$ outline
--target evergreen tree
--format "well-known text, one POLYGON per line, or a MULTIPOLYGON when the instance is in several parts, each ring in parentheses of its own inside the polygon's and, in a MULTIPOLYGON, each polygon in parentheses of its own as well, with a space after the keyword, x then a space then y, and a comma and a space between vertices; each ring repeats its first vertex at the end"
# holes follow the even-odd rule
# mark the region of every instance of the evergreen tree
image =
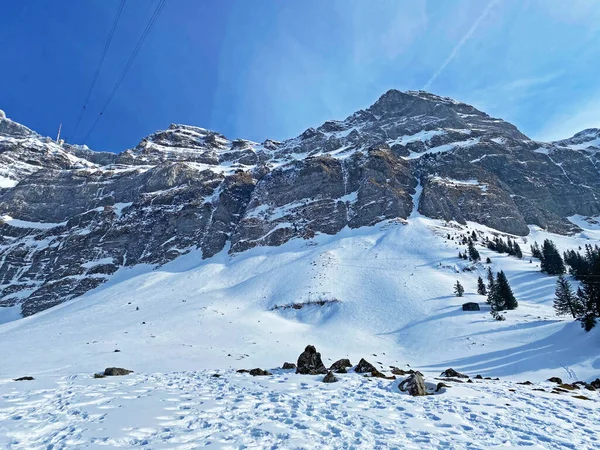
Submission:
POLYGON ((480 255, 478 251, 475 247, 473 241, 469 238, 468 245, 468 253, 470 258, 474 261, 479 261, 480 259, 480 255))
POLYGON ((514 241, 513 246, 514 256, 515 256, 520 259, 522 259, 523 256, 522 251, 518 243, 514 241))
POLYGON ((550 275, 557 275, 564 274, 566 270, 565 269, 564 263, 562 258, 556 247, 552 241, 548 239, 545 239, 542 248, 541 271, 550 275))
POLYGON ((480 295, 487 295, 487 290, 482 278, 479 275, 477 282, 477 293, 480 295))
POLYGON ((509 284, 508 280, 505 275, 503 271, 499 271, 496 277, 494 289, 495 291, 495 299, 496 303, 499 307, 498 310, 504 310, 502 309, 512 310, 518 308, 518 302, 515 297, 509 284))
POLYGON ((471 238, 473 241, 477 241, 477 235, 473 229, 471 236, 471 238))
POLYGON ((486 264, 491 264, 491 260, 488 256, 486 259, 486 264))
POLYGON ((532 256, 537 258, 541 260, 543 258, 541 250, 537 242, 534 242, 530 247, 532 255, 532 256))
POLYGON ((516 255, 515 254, 513 243, 513 242, 509 237, 507 240, 507 253, 512 256, 516 255))
POLYGON ((499 302, 496 289, 496 282, 492 270, 488 266, 487 273, 487 303, 491 305, 492 310, 499 310, 503 309, 499 302))
POLYGON ((458 297, 463 297, 464 292, 464 288, 463 287, 458 280, 454 286, 454 294, 458 297))
POLYGON ((554 309, 558 315, 564 315, 571 314, 574 319, 581 314, 581 306, 578 298, 573 291, 569 282, 563 275, 560 275, 556 282, 556 286, 554 304, 554 309))
POLYGON ((595 327, 596 323, 596 318, 593 314, 589 313, 587 313, 579 320, 581 320, 581 324, 584 329, 589 332, 591 329, 595 327))
POLYGON ((462 253, 459 251, 458 257, 460 258, 458 259, 462 259, 463 257, 462 253))
POLYGON ((487 289, 488 291, 492 290, 493 287, 495 283, 495 279, 492 271, 490 267, 489 268, 488 266, 486 275, 487 279, 487 289))

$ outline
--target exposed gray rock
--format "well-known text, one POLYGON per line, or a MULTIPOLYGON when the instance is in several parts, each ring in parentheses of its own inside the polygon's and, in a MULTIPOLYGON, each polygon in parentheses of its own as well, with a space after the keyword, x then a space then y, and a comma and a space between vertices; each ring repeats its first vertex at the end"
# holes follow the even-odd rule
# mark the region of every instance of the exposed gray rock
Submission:
POLYGON ((322 381, 325 383, 333 383, 338 381, 338 379, 337 379, 332 371, 329 371, 322 381))
POLYGON ((120 376, 127 375, 133 372, 134 371, 122 368, 112 367, 108 367, 110 368, 106 368, 104 372, 104 376, 120 376))
POLYGON ((287 362, 284 362, 283 366, 282 364, 282 369, 285 370, 297 369, 296 368, 296 364, 287 362))
POLYGON ((359 361, 358 365, 354 369, 356 373, 370 373, 377 370, 374 366, 363 358, 359 361))
POLYGON ((272 373, 266 370, 265 370, 258 368, 254 368, 256 369, 251 369, 249 372, 250 375, 255 376, 268 376, 272 375, 272 373))
POLYGON ((441 389, 448 388, 451 386, 444 384, 446 383, 440 382, 436 385, 435 393, 439 392, 441 389))
POLYGON ((352 367, 352 365, 349 360, 350 359, 340 359, 332 364, 329 370, 336 373, 346 373, 348 368, 352 367))
POLYGON ((327 370, 322 361, 320 353, 317 352, 315 347, 309 344, 305 349, 300 355, 298 359, 297 364, 296 373, 301 374, 308 374, 312 375, 321 374, 326 374, 327 370))
POLYGON ((14 381, 30 381, 34 380, 34 377, 28 376, 25 376, 21 377, 14 379, 14 381))
POLYGON ((414 373, 404 380, 399 384, 399 389, 404 392, 408 392, 412 396, 422 396, 427 395, 427 392, 425 382, 421 374, 419 373, 414 373))
POLYGON ((444 377, 453 378, 469 378, 469 376, 458 372, 455 370, 451 368, 450 368, 442 372, 440 376, 444 377))

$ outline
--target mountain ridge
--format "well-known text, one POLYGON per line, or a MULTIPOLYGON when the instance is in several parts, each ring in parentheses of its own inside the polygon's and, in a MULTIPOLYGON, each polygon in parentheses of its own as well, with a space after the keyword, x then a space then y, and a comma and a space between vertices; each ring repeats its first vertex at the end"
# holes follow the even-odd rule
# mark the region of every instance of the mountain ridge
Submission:
POLYGON ((579 228, 567 218, 574 215, 591 216, 600 214, 600 163, 596 150, 572 148, 590 140, 591 131, 556 144, 532 141, 513 125, 460 102, 421 91, 387 91, 368 109, 357 111, 341 121, 330 121, 283 141, 264 140, 261 144, 242 139, 231 140, 217 132, 194 126, 175 124, 144 137, 137 146, 117 154, 91 151, 85 146, 60 145, 8 119, 0 119, 0 214, 4 219, 0 227, 0 289, 2 306, 22 305, 25 316, 78 296, 108 280, 119 267, 140 264, 162 265, 197 247, 207 259, 227 248, 232 255, 257 246, 278 246, 294 238, 312 239, 316 234, 337 234, 344 228, 370 226, 386 220, 407 220, 414 209, 431 218, 464 223, 471 220, 512 235, 527 235, 531 224, 559 233, 571 233, 579 228), (418 206, 413 201, 418 187, 422 192, 418 206))

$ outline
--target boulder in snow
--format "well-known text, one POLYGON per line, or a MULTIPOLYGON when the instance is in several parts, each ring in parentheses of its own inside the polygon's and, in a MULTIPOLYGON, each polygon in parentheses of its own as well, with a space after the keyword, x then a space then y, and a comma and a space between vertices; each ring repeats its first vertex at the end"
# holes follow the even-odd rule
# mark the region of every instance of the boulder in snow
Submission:
POLYGON ((359 362, 355 369, 356 374, 357 373, 370 373, 376 370, 377 370, 374 366, 363 358, 359 361, 359 362))
POLYGON ((25 377, 20 377, 13 380, 15 381, 29 381, 34 380, 34 378, 30 376, 23 376, 25 377))
POLYGON ((332 371, 329 371, 322 381, 325 383, 333 383, 338 381, 338 380, 335 376, 332 371))
POLYGON ((269 371, 258 368, 256 368, 249 371, 249 374, 253 376, 268 376, 273 374, 269 372, 269 371))
POLYGON ((127 375, 133 372, 134 371, 122 368, 112 367, 108 367, 110 368, 106 368, 104 372, 104 376, 120 376, 127 375))
POLYGON ((442 372, 440 376, 444 377, 453 378, 468 378, 468 375, 460 373, 455 370, 451 368, 450 368, 443 372, 442 372))
POLYGON ((316 351, 315 347, 309 344, 305 349, 303 353, 301 353, 298 359, 296 373, 301 374, 308 374, 312 375, 321 374, 326 374, 327 370, 322 361, 320 353, 316 351))
POLYGON ((404 380, 399 384, 399 389, 403 392, 408 392, 412 396, 422 396, 427 395, 427 392, 424 379, 419 373, 414 373, 404 380))
POLYGON ((346 373, 348 368, 352 367, 352 365, 349 360, 350 359, 340 359, 332 364, 329 370, 334 372, 337 373, 346 373))

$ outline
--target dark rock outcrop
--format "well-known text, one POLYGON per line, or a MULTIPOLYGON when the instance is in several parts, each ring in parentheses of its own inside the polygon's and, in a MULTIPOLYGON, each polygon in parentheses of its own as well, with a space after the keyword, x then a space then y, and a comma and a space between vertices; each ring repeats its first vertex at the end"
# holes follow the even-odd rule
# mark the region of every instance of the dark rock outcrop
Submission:
POLYGON ((440 376, 444 377, 453 378, 468 378, 468 375, 462 374, 451 368, 449 368, 440 374, 440 376))
POLYGON ((401 375, 401 376, 413 374, 416 372, 412 369, 406 370, 393 366, 390 366, 392 374, 397 375, 401 375))
POLYGON ((357 373, 370 373, 377 370, 374 366, 363 358, 362 358, 357 365, 354 370, 357 373))
POLYGON ((352 367, 352 365, 349 360, 350 359, 340 359, 332 364, 329 370, 334 372, 337 373, 346 373, 348 368, 352 367))
POLYGON ((23 376, 25 377, 20 377, 13 380, 15 381, 30 381, 34 380, 34 377, 28 376, 23 376))
POLYGON ((108 367, 110 368, 106 368, 104 372, 104 376, 120 376, 127 375, 131 373, 133 373, 133 371, 128 369, 113 367, 108 367))
POLYGON ((268 376, 272 375, 272 373, 266 370, 265 370, 258 368, 253 368, 255 369, 251 369, 248 373, 253 376, 268 376))
POLYGON ((329 371, 322 381, 325 383, 333 383, 338 381, 338 379, 337 379, 332 371, 329 371))
POLYGON ((282 364, 282 369, 285 370, 297 369, 296 368, 296 364, 287 362, 284 362, 283 366, 282 364))
POLYGON ((422 396, 427 395, 427 391, 424 379, 419 373, 414 373, 404 380, 399 384, 399 389, 404 392, 408 392, 412 396, 422 396))
POLYGON ((439 392, 439 391, 444 388, 448 388, 451 386, 444 384, 446 383, 440 382, 436 385, 435 393, 439 392))
POLYGON ((325 374, 328 372, 321 359, 321 355, 317 352, 315 347, 311 345, 308 345, 303 352, 299 355, 297 363, 296 373, 301 374, 307 374, 312 375, 321 374, 325 374))

